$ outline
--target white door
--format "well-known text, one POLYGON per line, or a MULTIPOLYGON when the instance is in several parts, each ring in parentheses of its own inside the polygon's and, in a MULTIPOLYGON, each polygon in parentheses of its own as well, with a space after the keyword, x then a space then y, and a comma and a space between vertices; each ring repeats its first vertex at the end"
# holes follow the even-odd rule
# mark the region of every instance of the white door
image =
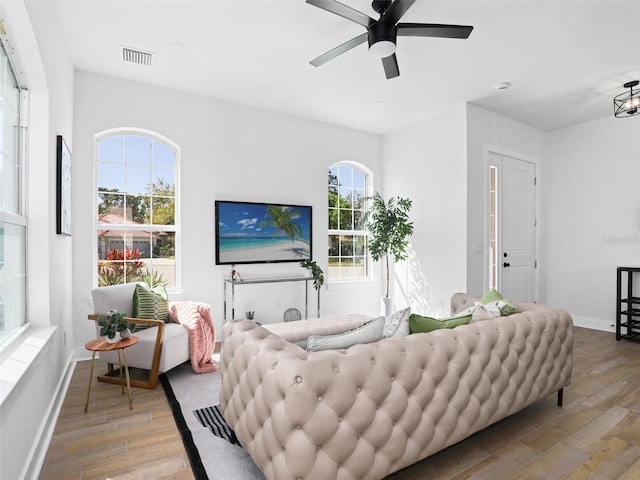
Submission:
POLYGON ((536 220, 535 209, 535 167, 533 163, 502 155, 491 153, 491 165, 495 167, 497 172, 496 205, 497 218, 495 271, 498 290, 507 298, 527 302, 535 302, 535 237, 536 220))

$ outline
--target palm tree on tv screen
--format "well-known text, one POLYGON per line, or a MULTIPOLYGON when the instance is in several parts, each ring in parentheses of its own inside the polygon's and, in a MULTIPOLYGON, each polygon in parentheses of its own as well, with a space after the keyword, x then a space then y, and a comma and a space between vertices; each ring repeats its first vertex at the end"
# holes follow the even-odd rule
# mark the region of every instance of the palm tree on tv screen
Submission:
POLYGON ((268 205, 266 211, 265 218, 269 219, 261 222, 259 226, 271 226, 275 228, 273 237, 276 237, 280 231, 292 239, 292 244, 297 236, 301 240, 302 232, 301 227, 294 221, 302 216, 299 211, 293 207, 288 207, 272 205, 268 205))

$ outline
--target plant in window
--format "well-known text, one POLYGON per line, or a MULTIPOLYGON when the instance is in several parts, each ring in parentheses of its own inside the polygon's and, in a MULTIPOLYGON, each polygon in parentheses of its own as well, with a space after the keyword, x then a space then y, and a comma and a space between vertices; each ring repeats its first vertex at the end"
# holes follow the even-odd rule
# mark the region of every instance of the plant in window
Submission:
POLYGON ((389 299, 390 268, 389 259, 391 255, 396 262, 407 258, 408 239, 413 233, 413 222, 409 220, 409 214, 412 204, 410 199, 398 197, 389 199, 386 203, 379 192, 375 192, 370 199, 372 201, 370 210, 367 217, 367 226, 371 235, 371 239, 368 246, 372 259, 376 262, 384 257, 386 268, 386 283, 385 298, 389 299))
POLYGON ((137 249, 108 249, 106 261, 99 262, 98 281, 98 285, 103 286, 121 284, 131 280, 141 275, 144 264, 140 259, 142 253, 137 249))
POLYGON ((155 270, 145 269, 145 272, 136 277, 133 281, 138 282, 144 282, 149 285, 149 287, 153 288, 157 286, 162 286, 166 288, 169 284, 168 280, 164 278, 162 274, 155 270))

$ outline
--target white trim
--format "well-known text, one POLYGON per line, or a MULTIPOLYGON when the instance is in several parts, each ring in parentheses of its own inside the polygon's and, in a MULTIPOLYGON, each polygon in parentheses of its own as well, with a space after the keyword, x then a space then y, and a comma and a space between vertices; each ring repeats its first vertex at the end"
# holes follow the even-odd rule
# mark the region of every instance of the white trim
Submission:
MULTIPOLYGON (((331 279, 328 274, 329 270, 329 259, 327 255, 327 266, 326 285, 340 288, 346 285, 361 285, 366 282, 374 282, 373 267, 373 262, 368 252, 365 252, 367 267, 367 275, 364 277, 342 278, 331 279)), ((327 167, 327 171, 335 167, 346 166, 359 172, 364 175, 365 179, 364 192, 365 198, 371 197, 373 190, 373 173, 371 169, 359 162, 350 160, 342 160, 331 164, 327 167)), ((329 235, 355 235, 364 237, 368 240, 369 234, 367 230, 347 230, 327 228, 327 241, 329 245, 329 235)), ((328 216, 329 207, 327 204, 326 211, 328 216)), ((364 211, 368 211, 367 207, 364 211)))
POLYGON ((76 361, 72 359, 73 355, 71 355, 61 376, 57 386, 55 394, 50 403, 47 413, 36 438, 37 438, 29 457, 31 459, 24 469, 22 478, 34 480, 38 480, 47 455, 49 446, 51 442, 64 401, 75 369, 76 361))
POLYGON ((484 206, 484 222, 483 226, 485 247, 483 253, 483 291, 488 290, 489 271, 488 266, 489 232, 488 226, 490 221, 489 194, 490 181, 489 168, 492 164, 490 157, 492 153, 497 155, 509 157, 530 163, 534 165, 534 177, 538 180, 534 192, 535 211, 534 213, 537 223, 535 230, 535 240, 534 250, 538 268, 534 269, 534 291, 535 302, 541 302, 541 286, 540 263, 541 253, 540 249, 541 241, 541 223, 540 214, 541 210, 540 179, 540 160, 536 157, 504 147, 489 143, 485 143, 484 148, 484 170, 483 174, 484 188, 483 198, 484 206))
POLYGON ((571 314, 574 322, 574 326, 615 333, 615 321, 605 319, 601 319, 597 318, 574 314, 571 314))
MULTIPOLYGON (((175 286, 166 290, 172 294, 178 294, 182 291, 181 268, 182 261, 181 248, 181 231, 180 198, 181 194, 180 181, 181 147, 170 139, 154 131, 133 127, 117 127, 100 132, 94 135, 93 148, 93 192, 97 193, 98 181, 98 143, 107 138, 122 135, 137 135, 149 138, 162 144, 173 150, 176 156, 174 172, 175 176, 174 196, 175 202, 175 221, 173 225, 127 225, 125 229, 120 225, 114 225, 114 229, 123 229, 129 231, 160 231, 175 232, 175 286)), ((98 258, 98 245, 96 233, 98 229, 107 229, 104 224, 100 224, 96 221, 94 225, 92 246, 93 258, 98 258)), ((94 261, 92 277, 93 288, 97 288, 98 264, 94 261)), ((98 220, 98 205, 94 198, 93 211, 93 219, 98 220)))

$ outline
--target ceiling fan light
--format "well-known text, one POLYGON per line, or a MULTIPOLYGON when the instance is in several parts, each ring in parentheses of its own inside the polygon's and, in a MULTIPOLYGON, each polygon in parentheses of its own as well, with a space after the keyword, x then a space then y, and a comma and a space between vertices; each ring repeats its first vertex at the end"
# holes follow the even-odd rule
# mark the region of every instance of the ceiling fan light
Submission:
POLYGON ((374 43, 369 46, 369 54, 377 58, 385 58, 390 56, 394 53, 396 49, 396 45, 393 41, 383 40, 374 43))

